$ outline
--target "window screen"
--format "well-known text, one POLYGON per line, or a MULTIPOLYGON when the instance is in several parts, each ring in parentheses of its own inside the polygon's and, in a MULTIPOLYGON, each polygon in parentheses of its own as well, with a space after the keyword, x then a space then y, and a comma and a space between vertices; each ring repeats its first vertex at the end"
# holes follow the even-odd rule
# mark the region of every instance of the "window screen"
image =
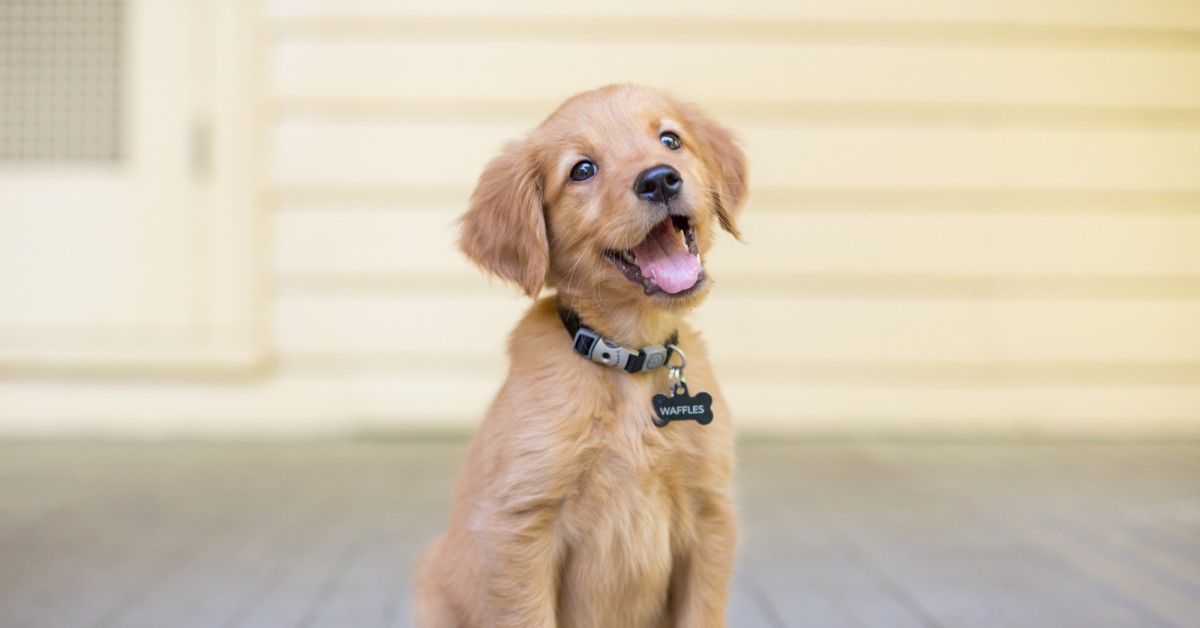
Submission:
POLYGON ((125 2, 118 0, 0 0, 0 162, 117 161, 122 155, 121 129, 123 14, 125 2))

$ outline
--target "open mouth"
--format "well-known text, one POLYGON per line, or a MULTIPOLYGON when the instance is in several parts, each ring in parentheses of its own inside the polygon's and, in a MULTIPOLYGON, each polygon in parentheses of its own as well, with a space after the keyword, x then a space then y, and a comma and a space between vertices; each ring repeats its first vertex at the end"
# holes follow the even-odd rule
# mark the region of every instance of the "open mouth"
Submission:
POLYGON ((701 284, 704 278, 704 270, 701 264, 694 225, 687 216, 669 216, 653 228, 642 242, 629 250, 605 252, 606 258, 631 281, 642 286, 647 296, 661 292, 672 295, 682 295, 701 284))

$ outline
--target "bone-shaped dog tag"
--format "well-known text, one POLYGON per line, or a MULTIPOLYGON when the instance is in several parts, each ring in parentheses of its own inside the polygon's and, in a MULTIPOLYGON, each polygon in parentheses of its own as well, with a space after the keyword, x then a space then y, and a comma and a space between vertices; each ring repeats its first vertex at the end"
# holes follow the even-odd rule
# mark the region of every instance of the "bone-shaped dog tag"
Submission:
POLYGON ((689 396, 686 383, 678 382, 671 390, 671 395, 656 394, 651 400, 658 418, 653 419, 654 424, 660 428, 665 426, 672 421, 687 420, 694 420, 705 426, 713 420, 712 405, 712 396, 706 392, 700 392, 695 397, 689 396))

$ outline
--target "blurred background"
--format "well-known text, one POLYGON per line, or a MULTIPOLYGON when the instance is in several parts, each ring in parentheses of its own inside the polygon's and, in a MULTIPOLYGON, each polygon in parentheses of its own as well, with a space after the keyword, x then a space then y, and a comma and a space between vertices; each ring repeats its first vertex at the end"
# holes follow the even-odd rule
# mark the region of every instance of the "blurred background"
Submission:
POLYGON ((616 81, 647 84, 696 102, 741 136, 751 163, 751 195, 742 222, 743 244, 723 237, 707 265, 719 283, 694 318, 706 335, 741 437, 737 480, 743 539, 730 605, 730 626, 1187 626, 1200 617, 1200 66, 1200 4, 1192 0, 678 0, 572 3, 555 0, 0 0, 0 626, 409 626, 411 562, 443 524, 464 443, 505 374, 504 338, 529 300, 471 267, 455 248, 455 224, 486 160, 574 93, 616 81))
POLYGON ((4 0, 0 8, 0 436, 287 437, 373 433, 468 432, 503 378, 505 334, 528 303, 513 288, 486 280, 454 248, 454 224, 485 161, 573 93, 612 82, 641 82, 695 101, 740 134, 752 163, 752 195, 744 217, 745 242, 721 241, 710 265, 720 285, 695 317, 705 331, 742 433, 1149 436, 1197 435, 1200 428, 1200 5, 1187 1, 935 0, 604 3, 346 0, 4 0))

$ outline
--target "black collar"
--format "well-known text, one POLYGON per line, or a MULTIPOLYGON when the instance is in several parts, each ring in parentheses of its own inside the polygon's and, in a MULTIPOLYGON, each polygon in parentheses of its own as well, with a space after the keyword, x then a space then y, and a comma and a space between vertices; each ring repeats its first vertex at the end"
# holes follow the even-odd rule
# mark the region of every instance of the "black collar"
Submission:
POLYGON ((640 350, 630 349, 622 346, 614 341, 604 338, 594 331, 584 326, 578 314, 566 306, 560 300, 557 302, 560 318, 573 340, 573 351, 595 362, 631 373, 653 370, 666 364, 678 342, 678 331, 673 332, 664 344, 644 347, 640 350))

